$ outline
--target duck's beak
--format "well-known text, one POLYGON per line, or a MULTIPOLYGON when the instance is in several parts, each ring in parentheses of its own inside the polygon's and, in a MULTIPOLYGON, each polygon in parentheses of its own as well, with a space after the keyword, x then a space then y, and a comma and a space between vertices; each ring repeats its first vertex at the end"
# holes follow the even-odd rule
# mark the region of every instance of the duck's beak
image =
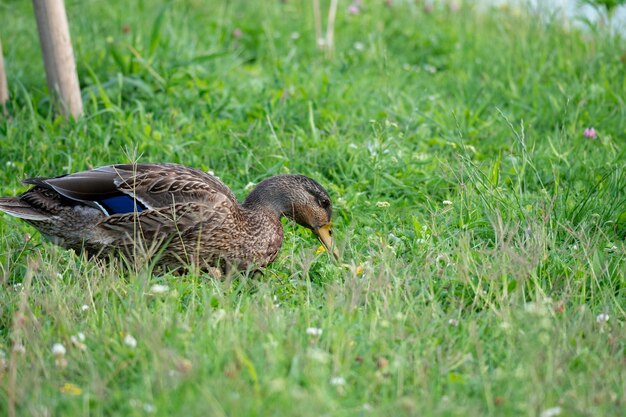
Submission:
POLYGON ((329 224, 313 230, 319 239, 326 249, 328 253, 332 253, 335 259, 335 260, 339 260, 339 253, 333 242, 331 224, 329 224))

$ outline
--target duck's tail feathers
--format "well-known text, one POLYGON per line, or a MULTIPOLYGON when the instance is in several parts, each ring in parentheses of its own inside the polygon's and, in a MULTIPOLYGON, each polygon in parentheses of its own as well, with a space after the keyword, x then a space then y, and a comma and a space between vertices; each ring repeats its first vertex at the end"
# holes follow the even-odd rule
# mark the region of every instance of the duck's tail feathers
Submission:
POLYGON ((38 221, 47 220, 49 216, 34 208, 26 202, 16 197, 6 197, 4 198, 0 198, 0 210, 8 214, 25 220, 38 221))

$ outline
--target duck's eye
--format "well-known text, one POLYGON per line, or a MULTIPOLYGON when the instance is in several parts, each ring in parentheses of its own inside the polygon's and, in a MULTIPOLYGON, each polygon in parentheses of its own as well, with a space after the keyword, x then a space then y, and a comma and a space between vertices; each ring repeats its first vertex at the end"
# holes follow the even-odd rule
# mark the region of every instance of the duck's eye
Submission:
POLYGON ((330 205, 330 201, 327 199, 325 198, 320 201, 320 206, 322 206, 324 208, 328 208, 330 205))
POLYGON ((329 232, 329 236, 332 236, 333 232, 332 234, 332 229, 329 229, 328 234, 329 232))

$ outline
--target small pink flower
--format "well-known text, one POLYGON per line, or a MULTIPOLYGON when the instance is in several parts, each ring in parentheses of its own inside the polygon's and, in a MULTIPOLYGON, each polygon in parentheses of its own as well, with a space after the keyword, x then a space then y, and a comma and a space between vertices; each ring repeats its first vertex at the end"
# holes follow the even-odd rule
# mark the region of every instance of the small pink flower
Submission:
POLYGON ((360 8, 358 4, 354 3, 348 7, 348 13, 351 15, 356 15, 360 13, 360 8))
POLYGON ((584 137, 590 139, 596 139, 597 137, 597 133, 595 129, 596 128, 591 127, 589 128, 585 128, 584 133, 584 137))
POLYGON ((242 37, 243 35, 243 33, 240 28, 235 28, 232 33, 232 36, 236 39, 238 39, 242 37))

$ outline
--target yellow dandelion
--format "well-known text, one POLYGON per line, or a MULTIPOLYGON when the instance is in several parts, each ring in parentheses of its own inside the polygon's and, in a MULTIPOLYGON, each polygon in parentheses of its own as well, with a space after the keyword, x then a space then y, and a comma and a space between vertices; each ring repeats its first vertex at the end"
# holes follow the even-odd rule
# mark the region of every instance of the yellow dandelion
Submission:
POLYGON ((71 383, 65 383, 60 389, 61 393, 68 394, 73 396, 77 396, 82 394, 82 389, 76 385, 71 383))
POLYGON ((326 252, 326 248, 322 245, 320 245, 317 249, 315 253, 317 254, 315 255, 318 255, 322 253, 326 252))

